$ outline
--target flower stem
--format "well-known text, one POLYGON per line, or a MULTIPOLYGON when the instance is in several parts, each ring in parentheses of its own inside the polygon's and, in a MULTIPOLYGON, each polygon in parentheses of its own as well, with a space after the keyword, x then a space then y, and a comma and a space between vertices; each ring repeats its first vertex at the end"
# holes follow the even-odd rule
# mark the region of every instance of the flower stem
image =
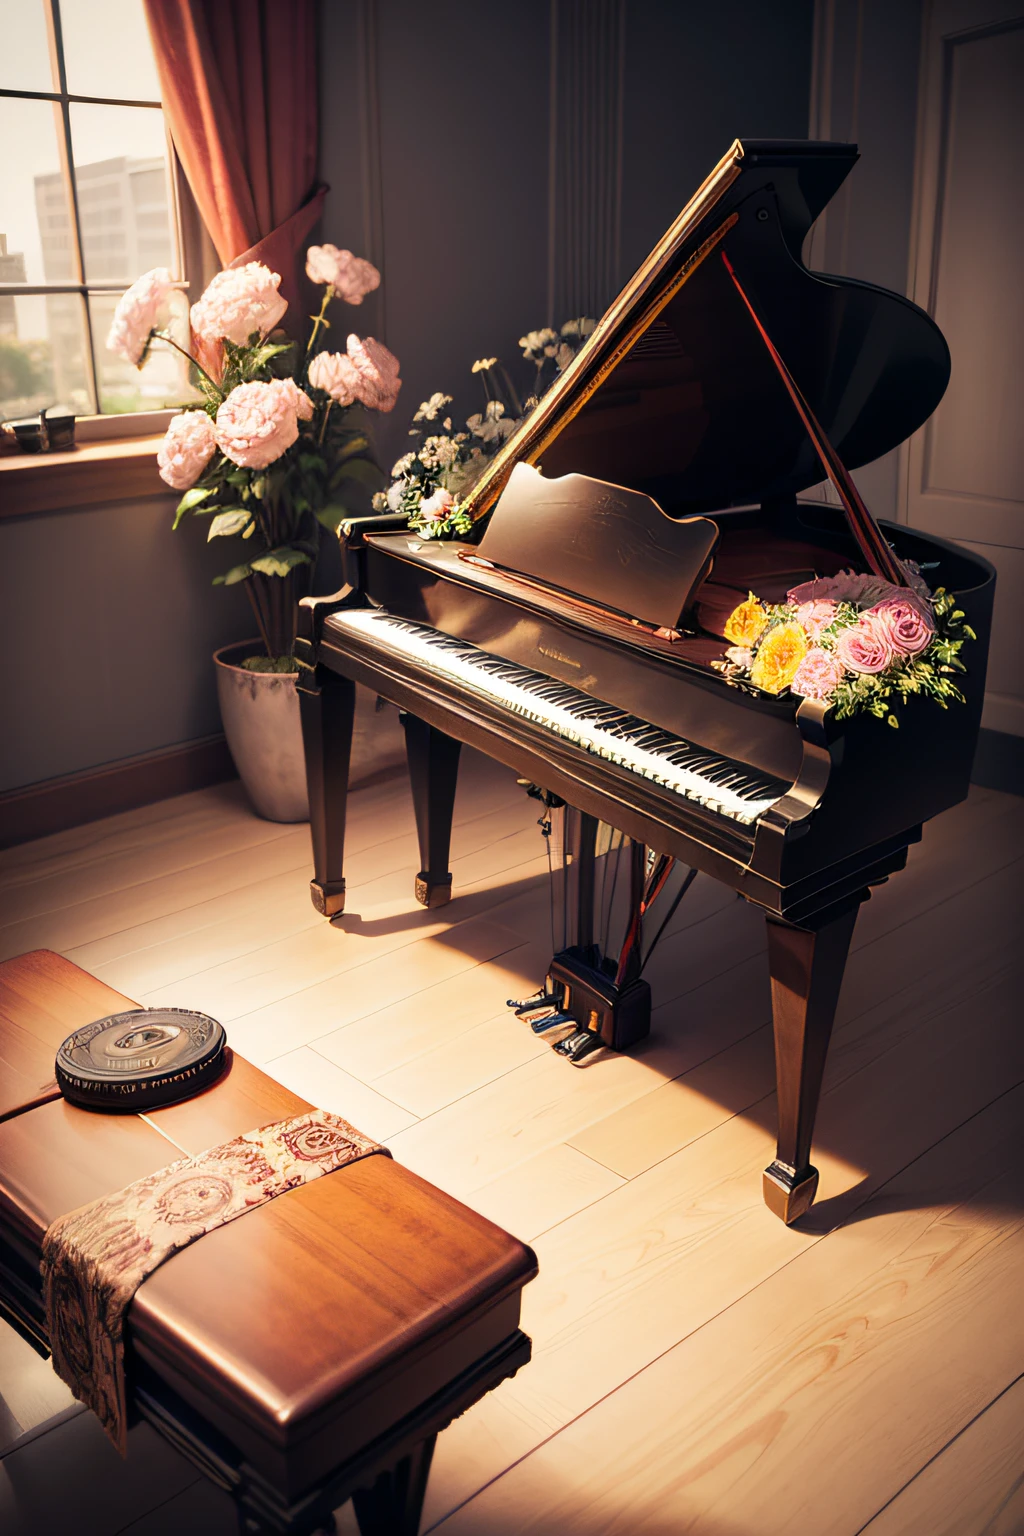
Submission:
POLYGON ((329 398, 325 409, 317 439, 317 446, 323 445, 327 421, 331 409, 334 403, 333 398, 329 398))
POLYGON ((154 336, 168 344, 188 360, 218 393, 222 393, 220 387, 194 357, 177 343, 169 334, 163 331, 156 331, 154 336))
POLYGON ((313 318, 313 328, 307 346, 305 355, 308 360, 321 324, 326 325, 325 315, 328 306, 333 296, 333 288, 326 286, 319 314, 313 318))

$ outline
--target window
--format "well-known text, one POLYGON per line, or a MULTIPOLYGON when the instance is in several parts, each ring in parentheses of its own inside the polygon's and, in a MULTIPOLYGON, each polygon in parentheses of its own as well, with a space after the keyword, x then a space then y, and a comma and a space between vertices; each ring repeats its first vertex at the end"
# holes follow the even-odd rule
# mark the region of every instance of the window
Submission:
MULTIPOLYGON (((182 280, 181 242, 173 159, 160 104, 157 75, 141 0, 24 0, 6 6, 0 61, 0 271, 0 420, 31 414, 53 404, 69 408, 79 415, 144 411, 180 403, 191 394, 183 361, 168 348, 154 348, 141 373, 106 350, 105 341, 119 294, 144 271, 162 265, 182 280)), ((183 332, 188 302, 182 293, 180 305, 183 332)))

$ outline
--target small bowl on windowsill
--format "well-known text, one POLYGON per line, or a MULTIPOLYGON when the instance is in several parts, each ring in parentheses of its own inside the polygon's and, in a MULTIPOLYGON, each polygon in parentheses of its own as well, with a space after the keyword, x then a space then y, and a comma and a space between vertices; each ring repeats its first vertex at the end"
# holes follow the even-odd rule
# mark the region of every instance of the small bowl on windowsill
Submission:
POLYGON ((39 411, 38 416, 24 418, 6 423, 5 427, 14 434, 17 444, 17 451, 25 453, 58 452, 70 450, 75 447, 75 415, 57 407, 39 411))

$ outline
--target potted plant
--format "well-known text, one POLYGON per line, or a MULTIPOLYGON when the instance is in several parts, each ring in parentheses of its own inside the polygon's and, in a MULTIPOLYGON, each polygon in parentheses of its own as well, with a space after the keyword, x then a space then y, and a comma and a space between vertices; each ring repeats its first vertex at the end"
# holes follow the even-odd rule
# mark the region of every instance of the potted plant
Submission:
POLYGON ((298 600, 309 592, 323 530, 335 533, 354 500, 383 483, 368 433, 366 411, 391 411, 400 390, 399 362, 379 341, 349 334, 345 352, 316 350, 331 302, 339 298, 357 306, 381 281, 372 264, 330 245, 309 248, 306 271, 324 293, 304 351, 278 328, 288 306, 279 293, 281 277, 256 261, 220 272, 191 309, 188 346, 171 335, 171 311, 180 298, 166 269, 146 273, 119 300, 108 341, 108 347, 141 368, 153 343, 170 346, 189 360, 199 398, 172 418, 158 454, 159 473, 168 485, 181 492, 173 527, 187 517, 209 519, 206 537, 237 539, 241 556, 216 582, 244 585, 260 640, 224 647, 214 655, 223 725, 232 756, 256 810, 271 820, 292 821, 308 817, 293 654, 298 600))

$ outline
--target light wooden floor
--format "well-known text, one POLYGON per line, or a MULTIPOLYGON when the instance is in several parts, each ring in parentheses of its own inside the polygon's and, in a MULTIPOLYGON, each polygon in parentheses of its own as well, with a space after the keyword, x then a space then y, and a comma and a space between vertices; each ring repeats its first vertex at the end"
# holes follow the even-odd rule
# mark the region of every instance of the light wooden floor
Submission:
MULTIPOLYGON (((504 999, 534 989, 550 952, 546 876, 536 811, 506 771, 470 757, 460 786, 453 864, 458 900, 436 914, 417 908, 410 892, 417 862, 407 786, 401 779, 361 791, 352 801, 348 914, 329 925, 308 904, 308 831, 256 820, 233 784, 150 807, 0 854, 0 956, 49 945, 141 1002, 189 1005, 221 1018, 235 1047, 293 1088, 389 1142, 397 1158, 535 1245, 542 1273, 524 1297, 534 1362, 445 1432, 439 1443, 423 1527, 452 1536, 617 1535, 1003 1536, 1024 1530, 1024 1056, 1019 909, 1024 801, 982 789, 929 827, 907 870, 877 892, 860 917, 833 1038, 816 1142, 820 1201, 798 1230, 787 1230, 761 1207, 760 1174, 773 1148, 773 1076, 762 922, 756 912, 700 876, 651 968, 656 1004, 653 1035, 637 1052, 574 1071, 506 1013, 504 999)), ((202 1482, 166 1467, 134 1504, 110 1493, 113 1465, 98 1505, 78 1497, 69 1531, 229 1531, 228 1513, 202 1482)), ((0 1349, 10 1419, 24 1428, 66 1401, 9 1338, 0 1349)), ((46 1497, 47 1435, 7 1458, 24 1499, 46 1497)), ((86 1465, 105 1454, 80 1414, 60 1426, 86 1465)))

